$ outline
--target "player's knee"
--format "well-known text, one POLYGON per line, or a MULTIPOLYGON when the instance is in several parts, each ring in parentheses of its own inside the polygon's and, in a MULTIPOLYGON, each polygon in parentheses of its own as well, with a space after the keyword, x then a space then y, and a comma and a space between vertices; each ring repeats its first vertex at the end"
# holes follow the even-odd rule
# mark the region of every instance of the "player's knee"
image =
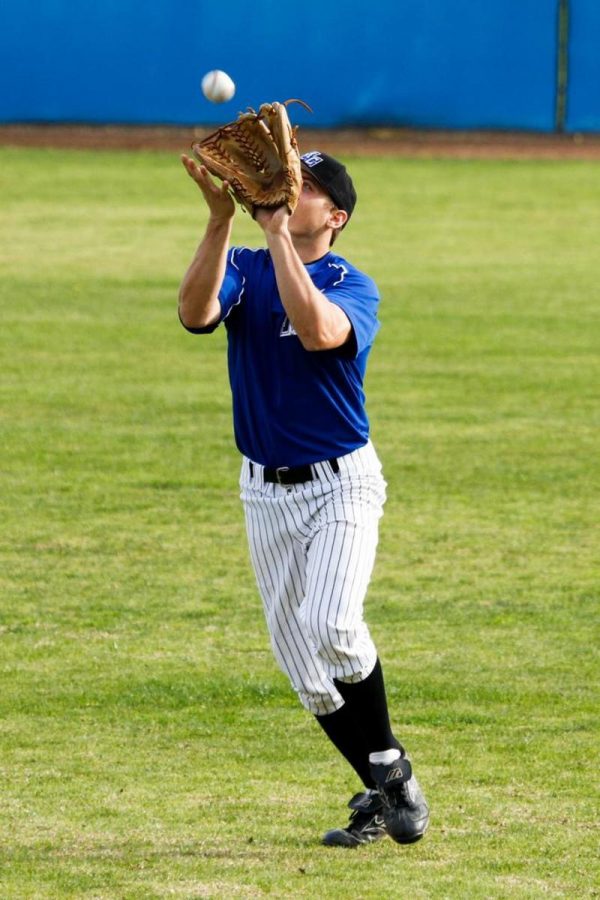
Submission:
POLYGON ((343 680, 356 676, 365 677, 374 663, 377 653, 366 623, 362 621, 352 628, 346 628, 336 624, 330 624, 326 627, 321 626, 312 630, 312 639, 316 653, 321 663, 331 678, 337 678, 343 680))
POLYGON ((310 631, 310 637, 316 649, 317 654, 328 666, 342 662, 354 656, 357 639, 356 629, 341 628, 339 624, 327 621, 314 624, 310 631))

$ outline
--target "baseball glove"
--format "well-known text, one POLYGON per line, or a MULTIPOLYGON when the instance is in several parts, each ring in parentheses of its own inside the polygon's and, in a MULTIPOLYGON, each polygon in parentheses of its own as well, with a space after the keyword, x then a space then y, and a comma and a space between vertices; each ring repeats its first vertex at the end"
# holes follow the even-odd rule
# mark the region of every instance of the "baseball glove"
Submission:
POLYGON ((291 214, 296 206, 301 187, 301 168, 296 133, 297 128, 290 125, 286 107, 290 102, 298 102, 310 110, 303 101, 289 100, 284 103, 263 103, 257 112, 250 108, 248 112, 240 114, 237 120, 223 126, 202 140, 193 142, 191 148, 194 154, 210 173, 228 182, 235 199, 253 216, 258 207, 275 208, 285 205, 291 214))

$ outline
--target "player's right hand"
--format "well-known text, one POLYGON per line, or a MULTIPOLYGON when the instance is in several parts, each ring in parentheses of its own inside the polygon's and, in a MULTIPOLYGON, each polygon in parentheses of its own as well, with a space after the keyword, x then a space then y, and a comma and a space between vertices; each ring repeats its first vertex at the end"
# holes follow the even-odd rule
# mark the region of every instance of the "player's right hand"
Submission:
POLYGON ((288 223, 290 216, 289 209, 284 205, 273 209, 269 209, 258 207, 255 211, 254 218, 266 234, 271 233, 280 233, 287 230, 288 223))
POLYGON ((197 163, 183 153, 181 157, 182 163, 188 174, 198 185, 210 210, 211 219, 215 221, 232 219, 235 212, 235 203, 229 191, 229 184, 225 180, 220 186, 214 182, 205 166, 197 163))

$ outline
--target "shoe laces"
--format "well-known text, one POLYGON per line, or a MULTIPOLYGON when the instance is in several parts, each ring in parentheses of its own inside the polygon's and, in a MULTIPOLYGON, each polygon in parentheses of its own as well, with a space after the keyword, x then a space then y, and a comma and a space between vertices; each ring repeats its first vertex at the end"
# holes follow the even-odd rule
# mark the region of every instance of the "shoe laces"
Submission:
POLYGON ((350 832, 354 831, 359 832, 363 832, 365 828, 371 826, 377 827, 377 823, 375 821, 376 816, 381 813, 378 811, 366 811, 358 809, 351 812, 349 824, 345 830, 350 832))
POLYGON ((411 805, 411 796, 408 787, 408 782, 401 782, 392 788, 382 792, 384 803, 389 806, 407 805, 411 805))

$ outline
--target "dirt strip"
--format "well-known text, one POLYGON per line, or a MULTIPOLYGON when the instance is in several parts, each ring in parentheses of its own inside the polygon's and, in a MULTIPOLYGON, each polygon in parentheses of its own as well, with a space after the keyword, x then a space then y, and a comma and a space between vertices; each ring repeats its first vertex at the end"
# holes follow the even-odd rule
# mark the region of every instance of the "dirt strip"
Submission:
MULTIPOLYGON (((449 131, 382 128, 326 130, 301 129, 298 134, 301 150, 317 149, 334 154, 395 156, 433 158, 567 159, 600 160, 600 134, 581 134, 567 135, 496 131, 449 131)), ((205 137, 214 129, 209 127, 150 127, 86 125, 14 124, 0 126, 0 145, 105 150, 147 150, 185 152, 193 139, 205 137)))

